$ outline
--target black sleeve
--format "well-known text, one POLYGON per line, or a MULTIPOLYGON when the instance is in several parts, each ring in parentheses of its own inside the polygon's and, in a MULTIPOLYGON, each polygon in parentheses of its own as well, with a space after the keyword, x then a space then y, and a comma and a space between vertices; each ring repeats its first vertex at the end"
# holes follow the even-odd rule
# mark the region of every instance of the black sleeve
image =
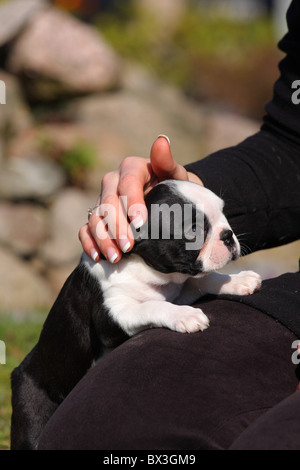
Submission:
POLYGON ((279 48, 287 54, 279 64, 280 78, 275 84, 273 99, 266 106, 266 115, 260 131, 234 147, 221 150, 197 162, 187 165, 186 169, 198 175, 206 186, 225 200, 225 212, 236 234, 240 236, 243 245, 252 251, 284 244, 300 238, 300 105, 293 102, 292 97, 298 90, 291 87, 295 81, 300 80, 300 0, 293 0, 287 14, 289 32, 279 43, 279 48))

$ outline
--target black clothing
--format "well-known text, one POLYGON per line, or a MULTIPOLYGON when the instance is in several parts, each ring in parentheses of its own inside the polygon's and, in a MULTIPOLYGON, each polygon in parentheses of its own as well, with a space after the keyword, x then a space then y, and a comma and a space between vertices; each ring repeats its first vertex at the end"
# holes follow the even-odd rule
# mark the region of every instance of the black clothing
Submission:
MULTIPOLYGON (((292 97, 293 92, 292 83, 300 78, 300 2, 293 0, 287 14, 289 31, 278 46, 287 54, 279 66, 281 74, 279 80, 275 83, 273 100, 266 105, 267 112, 260 132, 233 147, 221 150, 197 162, 187 165, 186 169, 198 175, 206 186, 225 200, 225 213, 236 235, 242 234, 242 242, 252 251, 278 246, 300 239, 300 105, 293 104, 292 97)), ((287 313, 272 307, 273 303, 265 310, 295 332, 300 338, 300 311, 291 310, 291 314, 287 319, 287 313)))
MULTIPOLYGON (((293 343, 300 334, 300 272, 263 282, 262 290, 246 298, 205 299, 199 304, 211 320, 211 326, 205 332, 186 335, 163 329, 147 330, 128 340, 92 368, 73 390, 51 418, 43 433, 40 444, 40 449, 148 449, 202 449, 279 448, 300 449, 299 416, 300 392, 295 393, 297 382, 294 365, 291 360, 293 343), (285 435, 282 441, 279 436, 283 422, 285 435)), ((293 0, 287 15, 289 32, 280 43, 280 48, 287 54, 280 64, 281 75, 274 88, 274 97, 266 107, 267 114, 260 132, 234 147, 217 152, 198 162, 187 166, 188 170, 197 174, 207 187, 225 199, 225 212, 236 234, 243 234, 243 242, 254 251, 280 245, 300 238, 300 106, 292 103, 292 82, 300 78, 300 1, 293 0)))
POLYGON ((267 113, 260 132, 236 146, 219 151, 198 162, 187 165, 187 169, 197 174, 204 182, 206 186, 226 200, 225 212, 237 231, 247 232, 247 244, 253 251, 280 245, 300 238, 300 105, 293 104, 292 95, 295 90, 292 87, 293 82, 300 79, 300 3, 294 0, 287 13, 289 31, 278 46, 287 54, 279 65, 281 74, 279 80, 275 83, 273 99, 266 106, 267 113))
MULTIPOLYGON (((40 449, 169 450, 227 449, 246 427, 268 410, 295 391, 297 383, 291 358, 291 345, 296 338, 288 329, 251 307, 227 300, 202 301, 200 306, 210 319, 211 325, 204 333, 183 334, 164 329, 147 330, 126 341, 92 368, 67 397, 49 421, 40 440, 40 449)), ((298 295, 298 306, 300 310, 300 295, 298 295)), ((300 449, 300 435, 298 443, 300 449)))
MULTIPOLYGON (((237 146, 219 151, 200 161, 186 166, 187 170, 195 173, 203 180, 204 185, 223 198, 225 202, 224 212, 237 235, 242 234, 242 242, 252 251, 268 248, 288 243, 300 238, 300 144, 297 148, 293 143, 280 139, 269 131, 261 130, 260 132, 244 141, 237 146)), ((300 106, 299 108, 299 131, 300 129, 300 106)))
POLYGON ((273 408, 268 411, 250 425, 231 446, 229 450, 300 450, 300 445, 299 439, 300 433, 300 421, 299 417, 300 405, 300 392, 297 391, 273 408))

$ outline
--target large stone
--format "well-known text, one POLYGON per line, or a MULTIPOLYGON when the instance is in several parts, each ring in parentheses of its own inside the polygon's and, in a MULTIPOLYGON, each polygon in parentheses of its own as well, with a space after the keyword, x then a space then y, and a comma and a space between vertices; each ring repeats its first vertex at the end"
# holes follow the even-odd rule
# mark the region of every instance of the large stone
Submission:
POLYGON ((0 199, 19 200, 26 199, 35 200, 43 202, 47 202, 51 197, 55 195, 65 182, 65 174, 59 166, 50 160, 39 158, 11 158, 3 164, 0 173, 0 199))
POLYGON ((50 231, 49 238, 41 249, 39 255, 47 267, 67 265, 79 261, 82 251, 82 247, 78 238, 78 233, 80 226, 87 222, 87 211, 89 206, 93 205, 94 201, 86 194, 80 190, 72 188, 67 188, 61 192, 52 205, 49 216, 50 231))
POLYGON ((206 118, 204 127, 205 141, 205 149, 207 154, 228 147, 235 145, 259 131, 260 123, 256 121, 238 114, 226 111, 215 110, 213 111, 208 111, 206 118))
POLYGON ((118 83, 120 63, 118 58, 113 50, 97 31, 66 13, 55 8, 49 8, 35 16, 26 30, 20 35, 11 48, 7 66, 8 70, 21 76, 31 98, 46 100, 57 98, 68 94, 85 93, 101 91, 113 88, 118 83))
POLYGON ((47 211, 41 207, 31 204, 16 204, 8 202, 0 203, 0 242, 4 245, 9 247, 16 253, 22 256, 30 256, 35 253, 46 238, 47 232, 47 211))
POLYGON ((188 0, 134 0, 134 2, 138 8, 144 10, 145 13, 149 15, 157 21, 158 26, 161 26, 162 34, 169 33, 173 31, 181 20, 188 3, 188 0))
POLYGON ((1 3, 0 10, 0 22, 1 26, 0 33, 0 46, 8 42, 14 38, 24 28, 37 12, 44 8, 47 3, 47 0, 14 0, 12 1, 11 0, 1 3))
POLYGON ((78 263, 78 260, 74 260, 73 262, 60 266, 50 266, 48 267, 46 275, 48 283, 54 295, 57 296, 71 273, 74 270, 78 263))
MULTIPOLYGON (((105 169, 115 169, 122 159, 128 155, 136 155, 149 157, 150 149, 158 134, 166 134, 170 137, 173 153, 178 162, 184 164, 200 158, 203 145, 203 139, 202 130, 204 126, 205 118, 202 108, 185 98, 178 89, 164 84, 138 67, 128 63, 128 67, 124 67, 124 74, 122 80, 122 88, 117 92, 79 98, 73 101, 73 116, 83 129, 87 129, 92 137, 99 142, 99 154, 105 163, 105 169)), ((98 186, 100 190, 98 178, 98 186)))
POLYGON ((0 313, 9 313, 17 311, 23 311, 28 312, 36 309, 47 308, 53 303, 54 297, 46 282, 34 272, 29 263, 23 261, 11 253, 0 246, 0 313))
POLYGON ((12 138, 28 129, 32 124, 33 120, 27 104, 24 99, 20 85, 17 78, 7 73, 0 69, 0 79, 4 84, 5 104, 0 104, 0 163, 7 154, 7 149, 12 138))
POLYGON ((12 75, 0 69, 0 79, 5 85, 5 92, 6 104, 0 104, 0 132, 8 139, 32 125, 33 120, 28 106, 24 99, 23 93, 18 79, 12 75))
POLYGON ((73 149, 79 143, 84 142, 89 143, 90 137, 88 132, 83 132, 77 122, 52 122, 50 123, 42 123, 28 128, 14 136, 6 146, 6 156, 11 157, 22 156, 22 158, 41 158, 42 155, 58 162, 65 153, 73 149))

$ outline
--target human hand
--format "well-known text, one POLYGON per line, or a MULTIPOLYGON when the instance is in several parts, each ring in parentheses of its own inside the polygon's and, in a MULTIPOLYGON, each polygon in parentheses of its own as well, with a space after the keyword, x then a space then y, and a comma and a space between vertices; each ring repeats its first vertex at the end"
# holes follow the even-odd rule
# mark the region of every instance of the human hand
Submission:
POLYGON ((134 237, 130 225, 130 221, 135 228, 141 227, 147 221, 147 211, 143 197, 159 182, 167 179, 188 180, 199 184, 203 182, 194 174, 186 171, 184 167, 175 162, 171 154, 169 138, 162 135, 155 140, 150 153, 150 159, 138 157, 128 157, 123 160, 117 170, 108 173, 102 178, 101 192, 97 202, 97 208, 92 213, 88 222, 79 230, 79 238, 85 253, 95 261, 100 260, 100 252, 104 255, 106 259, 113 263, 119 261, 123 253, 130 251, 134 244, 134 237))

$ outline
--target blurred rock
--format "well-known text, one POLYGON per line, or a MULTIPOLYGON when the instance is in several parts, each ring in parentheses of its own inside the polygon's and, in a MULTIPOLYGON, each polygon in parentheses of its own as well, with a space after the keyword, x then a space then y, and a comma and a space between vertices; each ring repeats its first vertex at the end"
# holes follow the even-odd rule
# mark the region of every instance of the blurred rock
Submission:
POLYGON ((47 280, 50 288, 55 296, 57 296, 67 279, 71 273, 75 269, 78 260, 74 260, 72 263, 68 263, 64 265, 60 266, 50 266, 47 270, 47 280))
POLYGON ((26 199, 35 200, 43 202, 47 202, 51 197, 55 195, 65 182, 65 175, 60 166, 47 159, 18 158, 12 158, 3 163, 0 173, 0 199, 17 200, 26 199))
POLYGON ((35 125, 31 125, 33 126, 27 128, 15 135, 7 142, 6 149, 6 156, 8 159, 17 157, 33 159, 35 158, 39 159, 44 158, 40 156, 43 150, 42 145, 43 135, 35 125))
POLYGON ((4 313, 18 311, 31 311, 34 309, 49 307, 53 301, 53 295, 46 282, 31 269, 29 263, 23 261, 7 251, 0 246, 0 277, 1 281, 0 286, 0 313, 4 313))
POLYGON ((40 159, 46 157, 46 156, 55 161, 59 162, 59 160, 61 153, 68 151, 73 147, 76 142, 89 139, 88 134, 82 133, 80 127, 77 123, 50 123, 35 125, 21 132, 20 132, 9 141, 6 148, 6 153, 8 157, 22 156, 22 158, 32 158, 40 159))
POLYGON ((7 140, 32 125, 33 121, 29 108, 25 100, 24 101, 23 91, 17 78, 0 69, 0 80, 4 81, 6 88, 6 104, 1 105, 0 122, 0 132, 6 134, 7 140))
POLYGON ((7 246, 15 253, 22 256, 31 256, 36 252, 46 237, 47 233, 47 211, 41 207, 30 204, 16 204, 5 202, 0 204, 0 241, 2 245, 7 246))
POLYGON ((49 238, 41 249, 39 254, 44 263, 48 266, 60 266, 74 262, 78 262, 82 252, 82 247, 78 238, 78 233, 80 226, 87 222, 87 211, 89 206, 93 205, 93 202, 87 194, 75 188, 67 188, 61 192, 52 205, 49 216, 50 231, 49 238))
POLYGON ((178 24, 185 10, 187 4, 187 0, 135 0, 136 7, 143 9, 146 13, 152 15, 161 26, 165 35, 166 31, 168 33, 174 30, 178 24))
POLYGON ((198 104, 184 96, 177 88, 164 83, 135 64, 129 63, 124 65, 121 86, 120 90, 110 93, 93 95, 73 100, 72 113, 79 129, 87 134, 98 150, 98 165, 87 177, 89 188, 99 192, 102 173, 117 168, 122 159, 129 155, 149 156, 152 144, 158 134, 166 134, 170 137, 173 156, 178 163, 185 164, 198 160, 212 152, 238 143, 258 130, 260 125, 255 121, 230 112, 223 111, 198 104))
MULTIPOLYGON (((105 163, 105 170, 114 169, 126 155, 136 155, 148 157, 153 143, 158 134, 166 134, 170 137, 174 156, 180 163, 186 163, 200 158, 203 145, 203 137, 202 132, 205 117, 202 108, 185 98, 176 88, 162 83, 157 79, 134 65, 130 64, 124 67, 121 89, 112 93, 100 94, 73 100, 73 115, 80 128, 88 130, 93 141, 99 141, 99 154, 105 163)), ((93 171, 96 186, 99 190, 99 177, 93 171)))
POLYGON ((14 38, 27 24, 33 17, 37 12, 44 8, 47 3, 47 0, 14 0, 12 1, 10 0, 5 2, 1 3, 0 10, 0 22, 1 26, 0 33, 0 46, 8 42, 14 38))
POLYGON ((97 31, 66 13, 53 7, 49 7, 35 16, 24 32, 19 36, 11 47, 7 64, 7 69, 21 77, 31 99, 44 100, 50 100, 69 95, 102 91, 115 87, 119 82, 120 63, 117 55, 97 31))
POLYGON ((260 123, 256 121, 231 112, 226 112, 219 110, 215 110, 207 113, 204 127, 205 141, 205 150, 207 154, 228 147, 235 145, 259 131, 260 123))

